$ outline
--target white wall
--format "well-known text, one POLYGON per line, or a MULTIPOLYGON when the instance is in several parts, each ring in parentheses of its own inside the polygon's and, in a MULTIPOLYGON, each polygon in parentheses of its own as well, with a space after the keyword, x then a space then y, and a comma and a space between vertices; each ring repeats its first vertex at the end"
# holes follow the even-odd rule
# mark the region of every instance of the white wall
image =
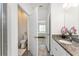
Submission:
POLYGON ((47 16, 48 16, 48 5, 45 4, 45 5, 42 5, 42 7, 38 7, 38 21, 46 21, 47 20, 47 16), (45 5, 46 5, 46 6, 45 5))
POLYGON ((51 4, 51 33, 54 34, 61 34, 61 29, 64 24, 64 17, 62 5, 61 3, 55 3, 51 4))
POLYGON ((19 33, 18 37, 19 43, 20 41, 20 40, 24 39, 24 35, 25 37, 28 36, 24 33, 27 33, 27 20, 29 20, 27 14, 19 8, 18 13, 18 35, 19 33))
POLYGON ((7 21, 8 33, 7 31, 8 39, 8 55, 11 56, 17 56, 18 54, 18 15, 17 17, 18 13, 17 4, 14 4, 10 3, 12 4, 7 4, 7 21))
POLYGON ((38 4, 32 3, 21 3, 19 4, 24 11, 26 11, 26 12, 29 16, 33 11, 34 9, 37 5, 38 4))
POLYGON ((31 8, 30 4, 26 3, 21 3, 19 4, 23 10, 27 12, 27 14, 30 14, 31 10, 31 8))
POLYGON ((37 56, 38 54, 38 38, 34 38, 38 36, 38 11, 37 13, 38 9, 37 11, 38 8, 35 8, 33 12, 30 16, 29 21, 29 49, 33 56, 37 56))

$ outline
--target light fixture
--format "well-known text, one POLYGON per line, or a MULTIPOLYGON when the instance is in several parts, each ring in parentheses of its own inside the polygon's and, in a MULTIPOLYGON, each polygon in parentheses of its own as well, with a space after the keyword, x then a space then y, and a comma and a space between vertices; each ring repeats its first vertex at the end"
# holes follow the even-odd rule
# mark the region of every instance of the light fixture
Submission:
POLYGON ((77 7, 79 4, 79 3, 65 3, 62 5, 64 6, 62 7, 67 9, 71 7, 77 7))

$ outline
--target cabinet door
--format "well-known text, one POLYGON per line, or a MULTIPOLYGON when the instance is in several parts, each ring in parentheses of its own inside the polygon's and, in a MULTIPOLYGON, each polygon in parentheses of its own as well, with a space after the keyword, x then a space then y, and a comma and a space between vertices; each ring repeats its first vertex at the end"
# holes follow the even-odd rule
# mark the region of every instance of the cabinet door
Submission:
POLYGON ((55 45, 56 55, 61 56, 69 56, 69 54, 59 45, 56 41, 55 43, 56 47, 55 45))
POLYGON ((52 37, 51 42, 51 46, 50 55, 55 55, 55 50, 56 52, 55 47, 55 43, 52 37))
POLYGON ((51 47, 52 47, 51 50, 51 54, 53 54, 55 56, 69 56, 69 54, 59 45, 56 41, 52 40, 53 41, 51 47))
POLYGON ((55 44, 53 40, 50 42, 52 42, 51 47, 51 55, 55 55, 54 56, 57 54, 56 51, 55 44))
POLYGON ((61 55, 59 49, 57 42, 56 43, 53 39, 52 45, 53 49, 52 47, 52 52, 54 56, 60 56, 61 55))
POLYGON ((50 54, 56 56, 58 55, 58 51, 57 53, 58 50, 56 46, 58 45, 56 43, 52 38, 51 43, 51 50, 50 54))

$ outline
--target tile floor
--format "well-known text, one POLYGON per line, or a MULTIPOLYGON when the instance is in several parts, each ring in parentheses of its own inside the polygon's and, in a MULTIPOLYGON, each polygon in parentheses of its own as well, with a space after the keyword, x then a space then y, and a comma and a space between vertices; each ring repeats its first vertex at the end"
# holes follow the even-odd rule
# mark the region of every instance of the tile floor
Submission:
POLYGON ((29 52, 31 51, 26 50, 22 56, 31 56, 33 55, 29 52))

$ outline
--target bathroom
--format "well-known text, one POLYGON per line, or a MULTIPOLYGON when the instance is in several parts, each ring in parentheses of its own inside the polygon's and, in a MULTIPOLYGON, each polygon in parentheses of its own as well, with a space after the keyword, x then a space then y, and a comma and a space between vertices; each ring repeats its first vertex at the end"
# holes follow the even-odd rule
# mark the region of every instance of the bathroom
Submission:
POLYGON ((46 3, 24 3, 26 4, 22 3, 23 4, 19 3, 21 4, 2 4, 0 5, 1 9, 0 11, 1 13, 1 20, 0 25, 1 23, 0 30, 0 34, 1 32, 0 37, 1 35, 0 40, 1 43, 0 44, 1 49, 0 47, 0 55, 9 55, 14 56, 12 55, 21 56, 73 56, 78 55, 79 57, 79 22, 78 24, 79 20, 79 16, 78 18, 79 12, 79 4, 61 3, 50 3, 52 4, 46 3), (67 29, 64 31, 66 31, 64 34, 62 28, 67 29), (2 12, 4 16, 2 19, 2 12), (4 14, 2 11, 3 8, 4 14), (5 15, 7 14, 7 16, 5 15), (18 17, 17 15, 18 13, 18 17), (6 12, 7 10, 7 13, 6 12), (3 20, 3 23, 2 22, 3 20), (3 24, 3 27, 2 26, 3 24), (2 30, 3 29, 3 32, 2 30), (74 31, 71 31, 72 30, 74 31), (7 37, 4 37, 5 36, 7 37), (73 38, 74 37, 76 38, 73 38), (73 40, 70 40, 71 39, 73 40))
MULTIPOLYGON (((59 54, 57 55, 62 55, 62 54, 58 53, 61 52, 64 54, 63 55, 68 55, 70 54, 68 53, 56 42, 56 44, 58 44, 59 48, 62 49, 61 51, 60 51, 59 50, 56 45, 54 44, 54 40, 53 36, 61 35, 62 34, 61 32, 62 26, 65 26, 63 25, 67 26, 68 30, 71 26, 75 25, 73 26, 77 26, 76 27, 78 31, 78 25, 77 21, 78 21, 78 17, 76 16, 78 16, 77 11, 78 13, 78 9, 74 7, 72 8, 71 6, 71 9, 66 9, 66 7, 63 8, 64 3, 55 3, 51 4, 47 3, 38 3, 36 4, 34 3, 30 4, 32 3, 29 4, 20 4, 24 6, 25 5, 25 6, 27 5, 29 7, 28 11, 31 11, 30 16, 28 14, 29 18, 29 21, 28 19, 29 23, 29 31, 26 32, 29 32, 28 35, 29 36, 28 39, 29 37, 28 42, 28 51, 30 51, 31 55, 36 56, 47 56, 51 55, 52 56, 56 54, 56 55, 59 54), (71 14, 71 11, 72 13, 74 10, 74 12, 75 13, 71 14), (53 50, 58 50, 59 51, 59 52, 56 51, 53 50), (64 50, 66 52, 64 53, 63 51, 64 50), (73 21, 70 20, 74 19, 73 20, 73 21), (74 20, 75 18, 76 20, 74 20), (73 11, 72 10, 73 8, 73 11), (72 16, 69 16, 70 15, 72 16), (74 16, 76 17, 73 17, 74 16), (60 19, 62 20, 59 20, 60 19), (55 49, 54 48, 55 46, 55 49)), ((27 31, 24 31, 22 35, 20 37, 25 34, 24 33, 25 32, 27 31)), ((20 32, 21 31, 17 32, 20 33, 20 32)), ((23 54, 25 51, 24 49, 24 51, 23 54)))
POLYGON ((28 51, 28 16, 26 12, 19 6, 18 7, 18 55, 21 56, 23 55, 25 51, 28 51))
POLYGON ((30 16, 26 13, 28 12, 25 13, 24 12, 21 7, 21 6, 25 4, 19 4, 19 10, 18 8, 19 12, 19 17, 18 22, 19 20, 18 25, 18 35, 19 33, 18 38, 18 49, 19 47, 18 52, 19 56, 23 56, 32 55, 30 56, 35 55, 44 56, 49 55, 50 49, 49 44, 50 46, 49 41, 50 37, 49 39, 50 34, 49 32, 50 28, 49 30, 49 24, 50 20, 49 22, 50 12, 50 4, 49 3, 45 3, 31 4, 32 3, 26 5, 31 9, 31 13, 30 16), (20 45, 25 45, 26 43, 27 47, 22 46, 20 45), (23 23, 21 22, 25 22, 25 24, 23 23), (24 17, 26 15, 25 19, 24 18, 24 17), (23 14, 24 14, 25 14, 24 16, 23 14), (26 42, 27 40, 27 44, 26 42), (30 6, 31 5, 33 6, 30 6))

